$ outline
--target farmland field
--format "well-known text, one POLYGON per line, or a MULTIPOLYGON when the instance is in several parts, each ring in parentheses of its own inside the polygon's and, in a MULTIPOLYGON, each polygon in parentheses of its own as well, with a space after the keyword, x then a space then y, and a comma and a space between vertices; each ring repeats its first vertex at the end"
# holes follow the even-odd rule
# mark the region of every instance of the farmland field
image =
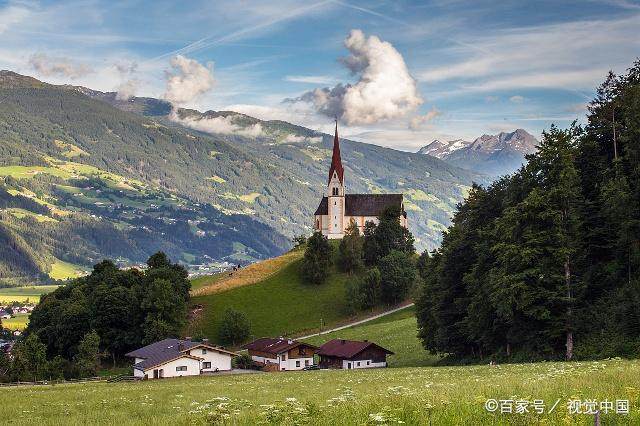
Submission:
POLYGON ((2 327, 6 329, 13 330, 24 330, 28 324, 29 314, 16 314, 14 318, 8 319, 2 319, 2 327))
POLYGON ((9 388, 1 390, 0 418, 9 419, 11 424, 116 424, 120 425, 141 424, 183 425, 192 424, 283 424, 340 425, 395 424, 424 425, 569 424, 592 425, 594 420, 591 414, 569 414, 568 405, 571 400, 613 401, 629 400, 629 414, 615 414, 614 410, 602 416, 602 424, 635 425, 640 424, 640 362, 614 359, 597 362, 544 363, 485 366, 403 368, 268 373, 228 376, 211 376, 130 383, 101 383, 9 388), (528 401, 543 400, 544 414, 539 414, 529 405, 526 414, 510 414, 490 413, 484 408, 487 399, 528 401))
POLYGON ((56 289, 57 285, 45 285, 41 286, 27 286, 4 288, 0 288, 0 303, 9 303, 14 301, 19 302, 23 302, 27 301, 37 303, 39 300, 41 295, 46 294, 56 289))
POLYGON ((75 278, 84 274, 83 269, 79 266, 66 262, 60 260, 56 260, 51 266, 51 271, 49 272, 49 276, 54 279, 59 280, 63 280, 71 278, 75 278))

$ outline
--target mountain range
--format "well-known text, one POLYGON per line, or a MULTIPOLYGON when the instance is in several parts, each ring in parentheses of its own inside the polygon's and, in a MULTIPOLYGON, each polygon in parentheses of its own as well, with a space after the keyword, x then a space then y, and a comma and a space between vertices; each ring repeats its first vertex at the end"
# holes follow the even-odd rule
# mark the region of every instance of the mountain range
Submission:
MULTIPOLYGON (((215 262, 247 262, 280 254, 290 246, 291 236, 311 232, 312 216, 325 188, 333 136, 282 121, 265 121, 231 111, 199 111, 174 108, 164 100, 138 97, 124 100, 115 95, 75 86, 49 84, 8 71, 0 71, 0 241, 10 249, 0 253, 0 281, 6 284, 45 279, 61 264, 82 269, 108 256, 124 264, 138 263, 159 249, 188 266, 215 262)), ((436 158, 343 139, 341 145, 348 192, 404 192, 411 227, 419 248, 434 248, 438 243, 456 205, 466 195, 473 181, 487 183, 488 177, 449 164, 436 158)))
POLYGON ((431 155, 457 166, 493 176, 498 176, 511 173, 518 169, 525 161, 525 156, 536 151, 537 139, 526 131, 522 129, 518 129, 512 132, 502 132, 496 135, 482 135, 471 142, 458 139, 445 142, 436 140, 421 148, 417 153, 431 155))

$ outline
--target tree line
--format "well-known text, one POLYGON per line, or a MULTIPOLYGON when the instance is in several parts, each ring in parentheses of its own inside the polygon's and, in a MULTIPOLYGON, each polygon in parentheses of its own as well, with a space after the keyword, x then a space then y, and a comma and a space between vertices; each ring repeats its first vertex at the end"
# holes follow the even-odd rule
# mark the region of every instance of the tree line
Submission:
POLYGON ((92 273, 88 276, 76 279, 44 296, 31 314, 29 323, 24 333, 24 338, 14 346, 11 363, 5 357, 0 363, 4 365, 4 379, 25 380, 56 378, 60 376, 70 377, 95 374, 99 359, 106 358, 115 364, 126 353, 141 346, 169 337, 177 337, 186 324, 190 285, 187 272, 181 265, 171 263, 164 253, 158 252, 147 260, 148 268, 143 271, 136 269, 120 270, 111 261, 105 260, 94 266, 92 273))
POLYGON ((503 177, 486 188, 474 184, 465 201, 459 205, 449 229, 444 233, 441 247, 422 258, 421 274, 424 282, 417 303, 419 334, 426 350, 466 359, 503 358, 514 360, 545 359, 566 359, 640 355, 640 60, 624 76, 610 74, 589 106, 587 125, 560 129, 553 126, 544 133, 537 152, 527 157, 528 163, 512 175, 503 177))

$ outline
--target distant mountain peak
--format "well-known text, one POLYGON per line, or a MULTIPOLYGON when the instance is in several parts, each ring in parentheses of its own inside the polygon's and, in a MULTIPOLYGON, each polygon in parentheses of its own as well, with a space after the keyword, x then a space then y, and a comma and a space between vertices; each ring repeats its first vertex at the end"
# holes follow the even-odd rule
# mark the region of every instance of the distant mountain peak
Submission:
POLYGON ((538 142, 536 138, 525 130, 520 128, 510 132, 501 132, 495 135, 485 134, 470 142, 459 139, 443 142, 437 139, 420 149, 417 153, 430 155, 444 160, 457 166, 497 176, 515 171, 525 160, 526 155, 535 152, 538 142))

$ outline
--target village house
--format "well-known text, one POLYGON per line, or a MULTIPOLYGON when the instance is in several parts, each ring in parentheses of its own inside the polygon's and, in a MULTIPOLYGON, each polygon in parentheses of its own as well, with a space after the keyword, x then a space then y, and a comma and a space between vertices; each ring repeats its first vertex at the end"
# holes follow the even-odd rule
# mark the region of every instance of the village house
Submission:
POLYGON ((394 353, 372 342, 366 341, 353 341, 341 339, 334 339, 322 345, 317 352, 320 357, 319 368, 352 369, 368 368, 387 367, 386 356, 395 354, 394 353))
POLYGON ((139 378, 152 379, 187 376, 192 376, 220 371, 227 371, 232 369, 232 358, 238 354, 203 342, 168 338, 143 347, 125 354, 129 357, 134 358, 134 376, 139 378))
POLYGON ((309 344, 289 339, 279 338, 261 338, 243 346, 243 349, 247 349, 253 361, 263 366, 263 370, 270 371, 300 370, 314 365, 314 356, 318 348, 309 344))
POLYGON ((366 222, 378 223, 380 214, 389 207, 397 207, 401 213, 399 219, 402 226, 408 228, 408 222, 407 215, 404 209, 403 194, 346 194, 344 170, 342 163, 336 121, 336 126, 333 147, 332 161, 329 172, 327 188, 327 195, 323 196, 314 215, 314 230, 320 232, 329 239, 338 239, 343 237, 346 230, 351 223, 355 223, 360 233, 363 234, 366 222))

